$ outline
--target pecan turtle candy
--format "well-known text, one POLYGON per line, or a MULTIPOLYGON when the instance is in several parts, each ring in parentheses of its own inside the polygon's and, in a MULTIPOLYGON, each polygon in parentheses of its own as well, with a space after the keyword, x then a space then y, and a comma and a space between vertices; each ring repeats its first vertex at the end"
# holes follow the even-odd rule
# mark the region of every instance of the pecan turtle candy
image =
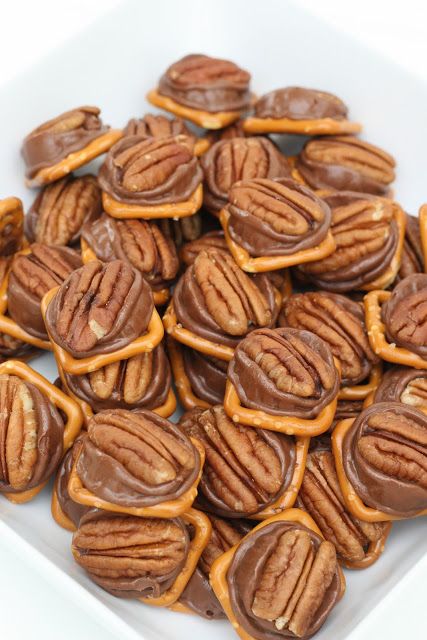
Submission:
POLYGON ((16 376, 3 373, 0 376, 0 493, 16 495, 38 487, 47 481, 59 464, 63 453, 64 422, 56 406, 35 385, 16 376))
POLYGON ((108 150, 122 135, 121 131, 111 129, 103 124, 99 116, 100 111, 97 107, 89 106, 83 106, 68 111, 44 123, 35 129, 24 139, 21 151, 27 168, 26 174, 29 186, 36 186, 50 183, 60 179, 108 150))
POLYGON ((254 105, 254 116, 246 119, 243 126, 245 131, 249 133, 283 133, 313 135, 330 135, 350 133, 355 133, 361 131, 361 125, 348 121, 348 109, 342 100, 330 93, 313 89, 293 86, 272 91, 260 97, 254 105))
POLYGON ((409 367, 399 366, 395 366, 386 371, 374 395, 373 400, 374 403, 385 402, 400 402, 415 408, 427 414, 427 370, 422 370, 409 367))
MULTIPOLYGON (((69 488, 72 499, 84 504, 101 506, 107 510, 132 513, 137 509, 166 504, 165 509, 171 512, 162 517, 173 516, 171 504, 179 498, 191 493, 190 507, 196 493, 193 489, 197 485, 201 467, 201 459, 199 450, 178 426, 148 410, 132 411, 117 409, 99 412, 92 417, 87 426, 88 437, 84 439, 80 454, 76 463, 76 472, 83 487, 92 494, 91 498, 73 493, 70 480, 69 488)), ((186 511, 186 505, 182 504, 182 512, 186 511)))
POLYGON ((390 297, 383 305, 381 311, 382 320, 385 326, 387 339, 391 343, 418 355, 427 361, 427 274, 413 274, 401 281, 394 289, 390 297))
POLYGON ((420 229, 419 218, 406 214, 406 220, 405 237, 402 254, 400 269, 398 275, 398 279, 399 281, 412 274, 424 272, 424 260, 420 229))
POLYGON ((363 411, 354 421, 344 421, 338 424, 332 435, 335 456, 340 484, 347 506, 351 512, 361 519, 369 521, 414 517, 422 513, 427 513, 427 416, 419 410, 402 403, 382 402, 371 406, 363 411))
POLYGON ((52 502, 51 507, 52 515, 55 520, 61 527, 73 532, 78 528, 81 517, 89 510, 89 508, 73 501, 70 496, 68 490, 68 483, 70 475, 78 454, 82 445, 82 440, 85 436, 81 434, 75 441, 72 447, 65 454, 58 468, 55 479, 52 495, 52 502))
POLYGON ((324 197, 332 212, 331 232, 334 238, 336 247, 334 252, 325 258, 299 266, 296 270, 297 275, 301 275, 318 287, 332 292, 343 293, 359 289, 370 289, 373 282, 380 288, 384 288, 393 282, 399 267, 399 253, 401 229, 401 221, 404 217, 391 201, 370 195, 351 192, 342 192, 324 197))
POLYGON ((333 136, 322 138, 316 138, 307 142, 296 160, 296 173, 310 187, 317 190, 353 191, 378 195, 387 195, 390 191, 390 184, 395 180, 395 161, 393 157, 378 147, 351 136, 333 136))
POLYGON ((45 316, 46 327, 52 340, 74 358, 83 358, 99 354, 108 354, 121 349, 146 332, 153 313, 153 300, 150 288, 141 273, 123 261, 118 260, 105 264, 98 261, 93 261, 74 271, 60 287, 48 305, 45 316))
POLYGON ((64 378, 66 385, 71 393, 88 404, 94 413, 107 409, 154 409, 161 406, 166 402, 171 386, 171 376, 170 367, 163 347, 160 343, 153 351, 139 354, 128 359, 111 363, 99 369, 80 376, 64 373, 64 378))
POLYGON ((83 224, 96 219, 101 213, 101 191, 98 185, 96 177, 92 175, 87 175, 76 177, 69 175, 43 188, 33 203, 25 219, 25 232, 28 239, 32 242, 37 242, 52 245, 73 245, 78 242, 83 224))
POLYGON ((201 157, 201 164, 204 174, 205 183, 204 196, 204 204, 208 211, 216 215, 227 204, 229 192, 234 183, 243 180, 251 180, 257 178, 264 178, 273 179, 290 177, 290 168, 286 158, 270 140, 264 137, 259 136, 255 137, 226 139, 217 142, 201 157))
POLYGON ((259 178, 251 180, 242 180, 232 185, 229 191, 228 202, 220 214, 220 218, 230 251, 238 264, 245 270, 267 271, 275 268, 279 269, 319 258, 334 251, 334 243, 325 244, 331 221, 331 212, 328 205, 309 190, 290 179, 272 180, 259 178))
POLYGON ((159 598, 173 586, 184 567, 190 550, 190 537, 185 522, 179 518, 170 519, 142 518, 130 515, 108 513, 94 508, 81 518, 78 529, 73 535, 72 550, 75 561, 86 571, 94 582, 113 595, 122 598, 159 598))
POLYGON ((263 274, 257 274, 256 279, 250 277, 239 268, 229 254, 213 249, 200 251, 192 264, 180 278, 173 293, 172 303, 164 318, 165 328, 175 339, 207 354, 228 360, 240 340, 254 328, 273 325, 278 313, 276 293, 269 279, 263 274))
POLYGON ((250 106, 251 96, 249 88, 250 74, 232 62, 199 54, 192 54, 184 57, 171 65, 162 76, 157 89, 150 92, 147 97, 149 102, 174 114, 185 118, 206 129, 220 129, 239 119, 242 112, 250 106))
MULTIPOLYGON (((248 416, 248 421, 244 423, 267 428, 286 428, 286 419, 292 417, 304 420, 302 427, 309 426, 308 421, 317 419, 324 411, 328 411, 327 421, 322 426, 319 433, 327 430, 331 424, 335 410, 335 404, 340 384, 340 374, 336 367, 330 346, 314 333, 302 329, 286 328, 259 329, 250 333, 237 347, 228 369, 228 379, 242 407, 250 411, 242 411, 242 416, 248 416), (283 418, 275 424, 274 420, 266 420, 267 416, 275 416, 283 418), (256 419, 260 412, 264 413, 264 420, 256 419)), ((234 419, 241 420, 231 401, 226 390, 225 410, 234 419)), ((294 421, 290 420, 289 428, 291 433, 294 421)))
POLYGON ((199 486, 198 504, 204 510, 226 518, 243 518, 259 514, 284 496, 292 484, 296 461, 296 453, 295 442, 292 438, 236 424, 226 415, 222 406, 218 405, 199 413, 195 413, 179 424, 185 433, 201 441, 205 449, 206 458, 199 486))
POLYGON ((89 224, 85 224, 82 230, 82 238, 90 250, 95 254, 96 258, 104 262, 110 262, 116 260, 121 260, 129 263, 143 275, 152 289, 154 294, 159 293, 170 285, 175 278, 179 268, 179 261, 175 245, 170 237, 162 232, 161 228, 154 222, 142 220, 117 220, 104 213, 100 218, 89 224))
POLYGON ((40 243, 35 243, 30 246, 29 251, 22 254, 17 254, 13 259, 9 275, 7 290, 7 309, 10 316, 16 323, 30 335, 42 340, 49 340, 41 310, 41 301, 44 295, 53 288, 63 283, 75 270, 81 266, 81 259, 79 254, 71 248, 56 246, 50 246, 40 243))
POLYGON ((132 135, 122 139, 111 148, 100 170, 98 179, 103 192, 103 202, 105 210, 112 216, 122 218, 145 218, 180 217, 193 214, 201 207, 202 186, 202 172, 197 159, 191 150, 178 137, 156 138, 148 138, 138 135, 132 135))
POLYGON ((279 517, 273 518, 254 529, 240 542, 236 550, 230 550, 215 562, 211 572, 211 581, 214 589, 221 601, 232 624, 241 637, 257 640, 278 640, 282 638, 309 638, 320 629, 330 612, 343 595, 345 587, 344 578, 338 564, 334 545, 319 535, 312 520, 300 511, 291 510, 279 517), (303 525, 306 521, 310 523, 310 527, 303 525))
POLYGON ((373 365, 380 361, 371 349, 365 325, 363 307, 358 303, 342 295, 319 291, 291 295, 284 303, 279 318, 279 325, 283 327, 289 327, 308 330, 316 334, 329 345, 333 354, 341 364, 341 382, 342 386, 356 385, 368 378, 372 371, 373 365))
POLYGON ((349 568, 365 568, 374 563, 382 553, 386 539, 390 530, 390 524, 386 522, 371 523, 362 521, 354 516, 348 511, 343 497, 335 467, 334 458, 330 448, 324 445, 316 448, 308 454, 304 475, 297 501, 297 506, 308 512, 318 526, 326 540, 330 541, 335 547, 340 561, 349 568))
POLYGON ((200 616, 207 619, 224 619, 226 616, 215 594, 209 581, 210 570, 215 560, 240 541, 245 534, 252 528, 248 520, 227 520, 210 515, 209 519, 212 526, 212 531, 207 545, 203 551, 197 566, 186 587, 179 599, 179 603, 200 616))

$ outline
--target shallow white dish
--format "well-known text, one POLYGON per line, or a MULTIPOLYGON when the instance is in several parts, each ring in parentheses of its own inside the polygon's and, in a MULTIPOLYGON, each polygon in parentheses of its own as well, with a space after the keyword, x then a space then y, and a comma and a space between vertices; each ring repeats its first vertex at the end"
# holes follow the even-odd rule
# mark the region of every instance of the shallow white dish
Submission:
MULTIPOLYGON (((271 0, 254 13, 243 0, 218 0, 209 7, 193 0, 160 0, 148 6, 135 0, 124 4, 9 85, 0 91, 0 197, 18 195, 29 205, 35 195, 23 187, 23 166, 18 153, 21 139, 37 124, 81 103, 101 106, 104 121, 118 127, 124 125, 129 117, 141 115, 149 109, 144 97, 167 65, 186 53, 199 51, 234 59, 253 73, 253 88, 259 93, 285 85, 297 84, 329 90, 338 94, 350 105, 352 118, 364 122, 364 137, 393 153, 398 160, 398 178, 395 185, 397 198, 406 209, 414 214, 427 195, 424 170, 427 130, 425 126, 427 87, 418 80, 333 30, 292 4, 271 0)), ((29 505, 16 506, 0 498, 0 544, 9 544, 42 569, 43 573, 72 598, 122 638, 136 638, 181 640, 199 634, 208 640, 231 640, 237 636, 226 622, 209 622, 193 617, 147 607, 137 602, 116 599, 95 586, 73 562, 69 551, 70 535, 55 525, 50 515, 50 496, 48 488, 29 505)), ((376 618, 375 608, 382 600, 381 617, 395 609, 398 599, 396 585, 424 586, 420 579, 408 581, 408 572, 415 574, 422 558, 427 559, 427 538, 423 521, 395 524, 384 555, 375 566, 364 572, 346 572, 348 586, 346 595, 317 636, 318 640, 362 637, 356 629, 360 622, 376 618)), ((53 381, 56 375, 52 356, 45 355, 31 364, 53 381)))

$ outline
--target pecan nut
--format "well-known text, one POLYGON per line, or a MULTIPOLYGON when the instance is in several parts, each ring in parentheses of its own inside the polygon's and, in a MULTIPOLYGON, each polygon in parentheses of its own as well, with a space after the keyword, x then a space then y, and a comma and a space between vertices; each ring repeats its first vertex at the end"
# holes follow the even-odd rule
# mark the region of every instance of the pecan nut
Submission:
POLYGON ((229 202, 225 207, 229 214, 228 230, 232 239, 252 256, 268 256, 291 255, 303 250, 316 246, 325 239, 331 220, 331 213, 328 205, 309 190, 290 179, 275 180, 261 179, 245 180, 235 183, 229 191, 229 202))
POLYGON ((49 478, 59 463, 63 450, 63 435, 64 423, 55 406, 33 385, 13 375, 0 374, 0 492, 22 492, 39 485, 49 478))
POLYGON ((233 384, 241 402, 246 407, 261 410, 274 415, 287 415, 310 419, 316 417, 336 396, 339 390, 340 376, 335 366, 330 346, 316 335, 306 330, 287 328, 274 329, 262 329, 254 331, 240 342, 229 365, 228 376, 233 384))
POLYGON ((140 271, 153 289, 161 288, 174 279, 178 271, 179 263, 176 248, 173 242, 161 229, 157 224, 143 220, 118 220, 104 214, 91 224, 86 224, 82 230, 82 236, 94 252, 99 260, 106 262, 121 260, 128 262, 136 269, 140 271))
POLYGON ((417 354, 427 359, 427 319, 426 314, 427 274, 413 274, 400 282, 394 289, 390 298, 382 307, 382 319, 385 325, 387 336, 390 342, 417 354))
POLYGON ((52 339, 74 357, 80 358, 100 353, 108 353, 119 349, 127 345, 146 331, 153 311, 153 301, 150 288, 140 273, 124 262, 117 260, 106 264, 97 261, 93 261, 74 271, 58 290, 48 307, 46 315, 46 325, 52 339))
POLYGON ((206 459, 199 488, 202 495, 199 499, 203 508, 225 517, 244 517, 258 512, 274 502, 285 492, 291 480, 295 463, 295 451, 293 442, 290 438, 233 423, 225 413, 223 407, 218 405, 202 413, 186 425, 185 432, 203 442, 206 455, 206 459))
POLYGON ((146 206, 164 204, 172 204, 188 200, 202 180, 202 173, 197 159, 189 148, 177 139, 172 137, 164 138, 146 138, 139 136, 127 136, 116 143, 110 150, 99 174, 99 182, 103 190, 110 194, 114 199, 124 203, 146 206))
POLYGON ((49 246, 42 244, 36 243, 31 245, 31 253, 18 255, 13 260, 9 277, 7 294, 8 298, 8 311, 13 320, 31 335, 44 340, 48 339, 45 326, 41 312, 40 303, 42 298, 49 290, 62 284, 67 277, 77 268, 81 266, 81 259, 77 251, 64 247, 49 246))
POLYGON ((372 365, 378 361, 370 346, 364 320, 364 313, 360 304, 342 295, 323 292, 307 292, 307 293, 292 295, 285 303, 280 314, 279 325, 308 330, 314 333, 324 340, 330 347, 333 354, 341 363, 342 385, 355 385, 367 378, 371 371, 372 365))
POLYGON ((185 242, 189 242, 197 240, 200 236, 202 232, 202 218, 200 213, 196 213, 194 214, 177 220, 169 219, 163 219, 160 224, 160 227, 165 235, 172 240, 176 247, 180 247, 185 242))
POLYGON ((193 263, 179 280, 173 295, 174 307, 179 322, 192 332, 216 343, 235 346, 241 338, 254 328, 264 326, 272 326, 275 320, 277 311, 274 289, 267 277, 263 275, 257 280, 252 279, 237 266, 229 254, 213 249, 200 251, 193 263))
POLYGON ((152 352, 142 353, 131 358, 110 364, 86 375, 76 376, 65 373, 66 384, 72 393, 90 405, 93 411, 97 412, 107 409, 137 409, 142 408, 153 409, 165 404, 170 389, 171 381, 171 375, 169 363, 166 357, 163 346, 159 345, 152 352))
POLYGON ((89 142, 102 135, 108 130, 99 117, 100 111, 97 107, 83 106, 66 112, 44 123, 35 129, 24 139, 21 151, 27 167, 26 177, 32 178, 41 169, 54 165, 72 153, 85 147, 89 142))
POLYGON ((375 393, 374 402, 401 402, 427 413, 427 371, 406 367, 395 366, 385 372, 383 377, 375 393))
POLYGON ((91 510, 81 519, 79 527, 73 536, 72 550, 75 561, 87 572, 93 581, 115 596, 124 598, 159 597, 172 586, 183 568, 189 549, 189 536, 184 523, 178 518, 172 519, 139 518, 134 516, 113 514, 97 510, 91 510))
POLYGON ((298 266, 298 271, 319 287, 326 290, 341 293, 357 289, 381 276, 389 267, 398 247, 398 231, 394 215, 393 205, 391 201, 364 194, 357 194, 348 192, 331 195, 323 198, 332 210, 332 220, 331 231, 337 247, 332 254, 321 260, 298 266))
POLYGON ((302 484, 298 496, 298 505, 308 512, 317 524, 326 540, 330 541, 335 547, 340 558, 347 562, 359 562, 365 558, 371 544, 381 539, 387 526, 386 522, 371 523, 362 521, 348 512, 340 487, 331 451, 312 451, 308 456, 302 484))
POLYGON ((200 459, 197 451, 189 439, 177 426, 147 410, 130 411, 117 409, 103 411, 92 417, 88 425, 88 435, 83 444, 82 451, 77 464, 77 471, 84 485, 97 496, 110 502, 128 507, 135 506, 148 506, 175 499, 187 491, 196 481, 200 467, 200 459))
POLYGON ((179 104, 195 109, 201 109, 205 111, 214 112, 242 110, 249 106, 251 97, 249 89, 250 74, 230 61, 214 58, 205 55, 193 54, 184 57, 170 66, 160 79, 158 90, 160 94, 170 97, 179 104))
POLYGON ((272 179, 290 177, 290 170, 287 160, 270 140, 261 136, 244 138, 235 138, 219 141, 213 145, 202 157, 201 163, 205 179, 204 204, 210 212, 217 213, 224 207, 228 200, 228 194, 234 183, 243 180, 251 180, 257 178, 265 178, 272 179))
POLYGON ((134 118, 129 121, 123 131, 124 137, 136 135, 145 138, 164 138, 182 136, 182 141, 186 138, 193 147, 196 141, 196 137, 188 128, 182 118, 178 117, 169 117, 158 114, 152 114, 148 113, 142 118, 138 119, 134 118))
POLYGON ((211 231, 203 235, 197 239, 184 244, 180 252, 180 257, 183 263, 187 266, 189 266, 193 264, 196 257, 203 250, 208 251, 211 249, 223 251, 228 253, 228 248, 223 231, 211 231))
POLYGON ((296 167, 306 183, 313 189, 333 189, 339 191, 354 191, 379 195, 384 195, 388 193, 390 183, 395 179, 395 163, 394 158, 380 148, 352 136, 328 136, 328 137, 309 140, 297 158, 296 167))
POLYGON ((268 525, 251 533, 240 543, 227 574, 230 602, 234 614, 241 628, 253 637, 310 637, 321 627, 330 611, 341 596, 342 585, 334 546, 329 541, 325 541, 312 531, 299 524, 285 521, 279 521, 268 525))
POLYGON ((416 409, 401 403, 385 402, 373 405, 362 412, 354 422, 343 441, 342 453, 345 472, 356 492, 366 505, 386 513, 400 517, 410 517, 427 508, 427 416, 416 409))
POLYGON ((285 118, 293 120, 319 119, 328 118, 336 120, 345 120, 347 116, 348 110, 345 104, 336 96, 327 92, 299 87, 291 86, 270 92, 260 97, 254 105, 255 117, 260 118, 266 118, 281 119, 285 118))
POLYGON ((89 175, 78 177, 70 175, 47 186, 41 191, 32 205, 26 217, 25 225, 26 235, 33 241, 44 243, 50 245, 73 245, 79 240, 81 229, 83 224, 97 218, 100 214, 102 209, 101 200, 101 193, 95 176, 89 175))

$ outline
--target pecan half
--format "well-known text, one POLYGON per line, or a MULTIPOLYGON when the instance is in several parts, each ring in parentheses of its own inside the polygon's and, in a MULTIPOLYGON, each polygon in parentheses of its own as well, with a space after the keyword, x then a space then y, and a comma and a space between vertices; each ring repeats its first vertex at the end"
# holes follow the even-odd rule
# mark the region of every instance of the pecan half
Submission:
POLYGON ((206 457, 200 488, 203 495, 201 501, 204 508, 224 516, 241 517, 258 512, 273 502, 286 490, 292 475, 294 464, 294 446, 291 439, 233 423, 225 413, 222 406, 216 406, 203 412, 186 426, 186 433, 199 439, 205 447, 206 457))
POLYGON ((325 539, 333 543, 339 556, 350 563, 360 561, 365 557, 370 544, 380 540, 384 533, 387 523, 373 523, 363 522, 348 512, 340 487, 332 453, 328 451, 314 451, 308 455, 303 481, 298 496, 298 504, 310 514, 320 529, 325 539))
POLYGON ((389 341, 418 354, 423 358, 427 358, 427 274, 413 274, 401 281, 394 289, 390 298, 382 307, 382 317, 389 341))
POLYGON ((344 467, 346 474, 357 493, 367 505, 387 513, 401 517, 410 517, 427 507, 427 416, 416 409, 402 403, 382 402, 365 409, 354 422, 344 439, 342 451, 344 467))
POLYGON ((98 496, 116 504, 127 506, 147 506, 174 499, 186 491, 196 480, 200 466, 199 456, 191 442, 177 426, 149 411, 141 410, 134 412, 116 409, 99 412, 88 423, 88 437, 84 442, 81 455, 78 462, 78 472, 85 486, 98 496))
POLYGON ((241 627, 254 638, 266 634, 270 637, 311 637, 322 625, 330 611, 341 595, 341 580, 338 568, 335 548, 331 542, 325 541, 312 531, 299 524, 283 521, 271 523, 249 534, 239 545, 227 574, 231 606, 241 627))
POLYGON ((143 118, 138 119, 134 118, 129 121, 123 131, 123 136, 136 135, 146 138, 164 138, 182 136, 188 138, 189 142, 194 145, 196 137, 188 128, 182 118, 176 117, 168 117, 163 115, 147 113, 143 118))
POLYGON ((316 335, 308 331, 296 329, 283 328, 274 330, 262 329, 254 331, 240 342, 229 365, 228 376, 235 388, 241 402, 246 407, 263 410, 270 414, 279 415, 292 415, 308 419, 317 416, 323 408, 336 397, 339 387, 339 375, 335 367, 332 354, 328 345, 316 335))
POLYGON ((81 266, 81 259, 77 251, 64 247, 57 247, 36 243, 31 245, 29 254, 17 255, 12 262, 8 285, 8 312, 15 322, 32 335, 47 340, 47 334, 40 307, 41 299, 49 290, 62 284, 67 277, 77 268, 81 266))
POLYGON ((337 247, 332 254, 321 260, 299 266, 298 270, 318 286, 330 291, 345 292, 358 288, 376 279, 387 270, 396 251, 398 242, 398 233, 391 201, 364 194, 344 192, 323 198, 332 210, 332 221, 331 230, 337 247))
POLYGON ((233 520, 227 520, 211 515, 209 517, 212 527, 212 531, 210 539, 201 556, 199 561, 199 565, 207 576, 208 575, 215 560, 239 542, 242 538, 251 528, 248 521, 241 521, 237 519, 233 520))
POLYGON ((71 245, 79 239, 82 225, 98 217, 101 212, 101 191, 98 186, 95 176, 89 175, 78 177, 70 175, 44 188, 39 194, 30 209, 26 218, 26 234, 33 240, 50 245, 71 245))
POLYGON ((114 595, 127 598, 158 597, 170 588, 183 568, 189 550, 189 538, 184 523, 179 519, 166 519, 142 518, 131 516, 111 514, 96 510, 90 512, 82 518, 78 529, 73 536, 72 549, 74 558, 96 583, 114 595))
POLYGON ((354 385, 365 379, 370 373, 373 363, 379 362, 370 346, 364 322, 364 313, 361 305, 344 296, 323 292, 309 292, 292 295, 285 303, 280 314, 279 325, 308 330, 316 334, 329 345, 334 356, 341 362, 342 385, 354 385))
POLYGON ((46 480, 58 464, 62 453, 63 422, 57 410, 37 388, 13 375, 1 374, 0 379, 0 491, 20 492, 40 484, 46 480))
POLYGON ((169 219, 164 219, 160 222, 160 226, 165 236, 169 237, 174 243, 176 247, 180 247, 185 242, 189 242, 197 240, 200 236, 202 232, 202 217, 200 212, 177 220, 169 219))
POLYGON ((328 137, 309 140, 297 159, 296 167, 308 185, 315 189, 325 189, 348 190, 379 195, 385 195, 388 191, 389 184, 395 179, 395 162, 392 156, 375 146, 352 136, 328 136, 328 137))
POLYGON ((192 54, 184 57, 170 66, 160 80, 158 89, 160 94, 170 97, 180 104, 196 109, 200 109, 212 112, 238 110, 248 107, 250 102, 250 94, 249 90, 250 74, 229 61, 198 54, 192 54))
POLYGON ((202 156, 201 163, 205 179, 204 203, 207 209, 213 213, 219 212, 227 202, 230 189, 237 182, 241 180, 251 180, 257 178, 267 178, 271 179, 289 177, 290 170, 286 159, 270 140, 261 136, 244 138, 236 138, 218 141, 202 156))
POLYGON ((193 264, 195 259, 200 252, 204 250, 209 251, 209 249, 213 249, 223 251, 228 253, 228 248, 225 239, 223 231, 211 231, 192 241, 184 244, 180 252, 180 257, 186 266, 189 266, 193 264))
POLYGON ((193 193, 202 180, 202 174, 197 161, 189 147, 178 139, 173 137, 163 138, 146 138, 139 136, 127 136, 115 144, 110 150, 99 174, 99 182, 103 190, 108 192, 115 199, 123 202, 145 206, 186 201, 193 193))
POLYGON ((153 304, 151 290, 140 273, 124 262, 118 260, 103 264, 97 261, 93 261, 74 271, 61 287, 49 305, 46 316, 46 324, 52 338, 75 357, 83 357, 101 352, 107 353, 127 345, 145 332, 152 314, 153 304))

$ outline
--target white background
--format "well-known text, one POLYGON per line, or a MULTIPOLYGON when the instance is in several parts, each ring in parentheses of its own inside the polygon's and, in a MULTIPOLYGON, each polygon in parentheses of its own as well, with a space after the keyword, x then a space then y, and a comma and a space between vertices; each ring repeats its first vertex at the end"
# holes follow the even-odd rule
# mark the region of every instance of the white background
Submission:
MULTIPOLYGON (((37 639, 109 640, 115 636, 102 629, 82 611, 68 601, 34 569, 30 569, 20 558, 4 546, 0 541, 0 637, 8 640, 37 639)), ((344 2, 340 0, 300 0, 299 4, 303 5, 342 31, 350 34, 418 76, 427 79, 427 2, 420 0, 407 0, 403 3, 390 0, 359 0, 355 2, 344 2)), ((69 0, 65 3, 55 0, 0 0, 0 84, 5 83, 40 59, 103 13, 118 4, 120 0, 69 0)), ((375 640, 399 640, 403 637, 418 640, 426 637, 421 612, 425 615, 425 590, 408 599, 401 592, 400 607, 391 612, 380 605, 375 615, 381 620, 381 631, 372 636, 373 622, 360 637, 375 640)), ((263 2, 247 0, 248 11, 268 11, 268 0, 263 2)), ((215 0, 206 4, 206 10, 215 11, 215 0)), ((403 99, 396 86, 396 99, 403 99)), ((150 0, 147 4, 147 20, 149 16, 150 0)), ((427 578, 427 565, 424 569, 427 578)), ((185 35, 185 23, 182 28, 185 35)))

